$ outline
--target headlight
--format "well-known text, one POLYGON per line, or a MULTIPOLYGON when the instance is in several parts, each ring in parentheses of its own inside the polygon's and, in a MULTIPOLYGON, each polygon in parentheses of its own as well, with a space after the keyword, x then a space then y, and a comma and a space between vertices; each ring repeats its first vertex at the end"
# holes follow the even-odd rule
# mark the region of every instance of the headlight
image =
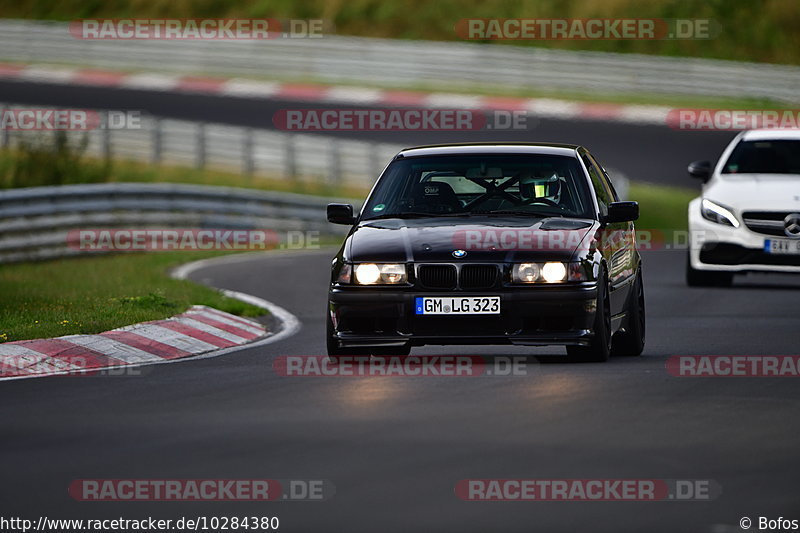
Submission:
POLYGON ((707 199, 703 199, 701 203, 701 215, 706 219, 713 222, 721 224, 729 225, 735 228, 739 228, 740 224, 734 214, 727 208, 717 204, 707 199))
POLYGON ((514 265, 512 269, 512 278, 514 282, 525 283, 532 283, 538 281, 540 274, 540 269, 538 264, 534 263, 523 263, 514 265))
POLYGON ((561 262, 547 262, 542 268, 542 276, 546 282, 551 283, 561 282, 566 278, 567 272, 565 264, 561 262))
POLYGON ((390 284, 399 284, 406 283, 407 279, 407 274, 405 264, 385 264, 363 263, 355 266, 355 279, 358 284, 363 285, 390 284))
POLYGON ((512 282, 525 284, 534 283, 555 283, 567 281, 579 282, 589 280, 581 263, 548 262, 543 264, 537 263, 522 263, 513 265, 511 271, 512 282))

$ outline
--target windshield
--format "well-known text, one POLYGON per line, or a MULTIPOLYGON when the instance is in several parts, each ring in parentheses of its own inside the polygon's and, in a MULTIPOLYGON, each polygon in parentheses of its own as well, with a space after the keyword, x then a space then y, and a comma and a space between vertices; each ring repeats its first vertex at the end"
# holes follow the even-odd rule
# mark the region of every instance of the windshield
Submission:
POLYGON ((363 219, 396 217, 466 215, 508 215, 545 217, 554 216, 593 218, 593 211, 585 175, 576 157, 532 154, 528 155, 478 155, 440 156, 398 159, 391 163, 365 206, 363 219))
POLYGON ((765 140, 763 141, 750 141, 740 142, 735 148, 728 159, 722 170, 723 174, 763 173, 780 174, 800 174, 800 140, 765 140))

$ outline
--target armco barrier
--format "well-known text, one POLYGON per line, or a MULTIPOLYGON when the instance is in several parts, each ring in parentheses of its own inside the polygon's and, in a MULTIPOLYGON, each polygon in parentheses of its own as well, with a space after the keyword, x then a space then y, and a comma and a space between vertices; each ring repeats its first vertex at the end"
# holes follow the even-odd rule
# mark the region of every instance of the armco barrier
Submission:
MULTIPOLYGON (((142 115, 137 128, 113 129, 103 128, 65 133, 76 147, 86 137, 86 153, 95 157, 129 159, 139 161, 224 170, 249 175, 277 177, 289 180, 301 179, 334 186, 370 187, 385 165, 404 146, 392 144, 347 139, 315 134, 301 134, 254 128, 169 119, 142 115)), ((14 146, 22 139, 40 139, 59 134, 55 132, 17 131, 1 130, 0 145, 14 146)), ((0 109, 28 108, 33 106, 0 103, 0 109)), ((43 105, 36 108, 49 109, 43 105)))
POLYGON ((56 258, 87 253, 68 247, 67 236, 70 230, 82 228, 154 228, 261 229, 279 231, 318 231, 325 235, 342 231, 343 227, 330 225, 325 218, 325 205, 333 199, 312 196, 234 188, 175 184, 110 183, 56 186, 0 190, 0 263, 56 258))
POLYGON ((0 19, 0 60, 39 63, 61 63, 108 69, 138 70, 280 79, 309 80, 330 83, 344 82, 398 87, 429 86, 449 91, 455 86, 476 86, 587 91, 769 98, 792 103, 800 101, 800 68, 791 66, 658 56, 553 50, 533 47, 477 44, 465 42, 434 42, 329 36, 316 39, 274 39, 263 41, 227 41, 81 40, 70 36, 67 23, 0 19))

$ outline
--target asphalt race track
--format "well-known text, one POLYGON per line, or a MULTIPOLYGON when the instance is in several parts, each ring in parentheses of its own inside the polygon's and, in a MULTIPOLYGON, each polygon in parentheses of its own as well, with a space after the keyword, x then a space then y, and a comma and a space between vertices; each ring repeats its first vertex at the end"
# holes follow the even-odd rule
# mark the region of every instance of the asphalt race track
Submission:
MULTIPOLYGON (((525 358, 526 375, 513 377, 331 378, 280 377, 271 369, 274 356, 322 354, 327 266, 334 249, 310 252, 258 254, 230 264, 206 267, 192 274, 196 281, 262 296, 294 313, 303 322, 299 334, 282 341, 213 359, 147 367, 141 377, 66 377, 5 382, 0 389, 0 415, 4 421, 0 496, 5 516, 167 518, 185 515, 277 515, 284 531, 605 531, 736 532, 741 516, 791 517, 798 510, 797 497, 800 390, 791 378, 677 378, 666 373, 665 360, 674 354, 764 355, 797 353, 800 321, 793 312, 800 289, 800 279, 782 276, 753 276, 739 280, 732 289, 689 289, 682 283, 683 252, 665 251, 644 254, 648 312, 648 345, 642 358, 613 358, 606 364, 570 364, 554 358, 525 358), (68 497, 67 487, 73 479, 143 478, 170 479, 224 478, 327 479, 337 487, 330 501, 249 503, 77 502, 68 497), (617 478, 715 479, 723 493, 711 502, 464 502, 454 496, 454 483, 467 478, 617 478)), ((562 348, 430 347, 414 349, 414 354, 561 355, 562 348)))
MULTIPOLYGON (((410 146, 446 142, 507 141, 540 141, 582 144, 591 150, 606 167, 620 170, 633 180, 687 187, 700 187, 686 172, 687 163, 697 160, 716 160, 736 132, 694 132, 673 130, 665 126, 625 124, 598 120, 567 120, 539 119, 528 121, 528 131, 485 130, 460 132, 331 132, 332 135, 403 144, 410 146)), ((315 109, 333 107, 328 105, 277 99, 267 100, 127 89, 117 89, 9 81, 0 81, 0 102, 31 105, 42 105, 97 109, 136 110, 174 119, 194 120, 273 129, 272 117, 279 109, 315 109)), ((363 109, 368 107, 352 105, 338 108, 363 109)))
MULTIPOLYGON (((562 531, 735 532, 742 516, 800 519, 797 494, 800 390, 791 378, 677 378, 664 369, 670 355, 777 355, 798 354, 800 319, 796 312, 800 278, 780 275, 738 277, 733 288, 689 289, 683 282, 684 251, 644 253, 649 340, 642 358, 613 358, 606 364, 569 364, 560 358, 563 348, 429 347, 415 349, 413 354, 505 355, 526 356, 524 376, 463 378, 293 378, 277 376, 271 364, 276 356, 324 354, 324 314, 329 262, 336 250, 270 253, 197 270, 192 276, 196 281, 260 296, 294 313, 303 324, 299 333, 285 340, 212 359, 143 367, 141 376, 63 377, 4 382, 0 387, 2 478, 0 500, 4 516, 83 518, 276 515, 283 531, 380 532, 562 531), (66 491, 73 479, 181 479, 222 478, 325 479, 337 487, 330 501, 249 503, 77 502, 66 491), (712 502, 465 502, 454 496, 455 483, 472 478, 712 479, 723 489, 712 502)), ((716 158, 733 133, 683 132, 660 127, 593 121, 540 120, 531 132, 443 134, 387 133, 379 140, 410 144, 463 140, 548 140, 585 144, 608 166, 624 171, 633 180, 695 187, 684 168, 690 160, 716 158)), ((271 116, 281 107, 299 107, 300 103, 25 83, 0 81, 0 102, 117 109, 140 109, 163 116, 272 128, 271 116)))

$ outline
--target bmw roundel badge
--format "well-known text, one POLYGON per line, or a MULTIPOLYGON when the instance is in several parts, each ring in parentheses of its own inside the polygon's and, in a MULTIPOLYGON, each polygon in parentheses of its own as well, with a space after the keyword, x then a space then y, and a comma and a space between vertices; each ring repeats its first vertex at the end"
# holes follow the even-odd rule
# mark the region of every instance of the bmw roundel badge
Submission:
POLYGON ((466 257, 467 253, 465 250, 457 249, 459 250, 454 250, 452 253, 453 257, 457 258, 461 258, 466 257))

